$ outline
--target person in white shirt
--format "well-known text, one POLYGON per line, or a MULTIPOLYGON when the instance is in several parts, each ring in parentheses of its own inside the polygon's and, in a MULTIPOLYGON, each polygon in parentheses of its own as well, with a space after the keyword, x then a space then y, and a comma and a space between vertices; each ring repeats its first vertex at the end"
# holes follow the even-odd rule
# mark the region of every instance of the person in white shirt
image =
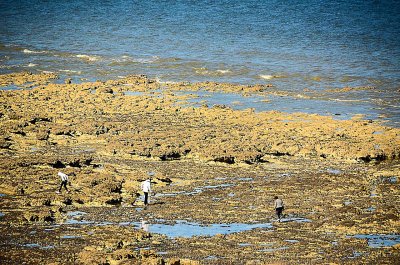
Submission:
POLYGON ((62 182, 61 183, 60 187, 58 191, 56 191, 56 193, 60 193, 62 189, 63 185, 64 186, 68 194, 69 191, 67 187, 67 184, 69 179, 68 175, 64 174, 66 173, 58 172, 58 174, 57 174, 61 179, 62 182))
POLYGON ((284 204, 282 200, 283 199, 278 198, 278 196, 276 196, 273 198, 275 199, 274 206, 277 215, 280 223, 281 219, 282 213, 284 209, 284 204))
POLYGON ((144 194, 144 204, 147 205, 148 203, 149 194, 151 191, 151 178, 150 178, 146 180, 141 183, 141 188, 144 194))

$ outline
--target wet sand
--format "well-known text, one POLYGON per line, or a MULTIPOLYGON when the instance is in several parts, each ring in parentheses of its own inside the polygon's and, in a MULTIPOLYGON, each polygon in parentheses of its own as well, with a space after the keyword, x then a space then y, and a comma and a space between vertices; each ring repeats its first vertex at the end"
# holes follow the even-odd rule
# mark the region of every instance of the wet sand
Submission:
POLYGON ((17 85, 32 89, 0 91, 0 177, 0 227, 2 236, 0 260, 2 264, 305 264, 395 264, 399 258, 399 182, 400 130, 385 126, 376 121, 356 117, 350 120, 336 120, 330 117, 300 113, 291 114, 274 111, 235 110, 223 105, 194 107, 187 103, 191 96, 178 94, 177 90, 192 91, 200 90, 251 94, 270 90, 271 86, 241 86, 229 84, 203 83, 161 84, 144 76, 132 76, 124 79, 82 84, 56 84, 55 75, 37 75, 24 73, 0 76, 1 85, 17 85), (139 183, 147 178, 149 172, 155 172, 150 206, 143 206, 139 183), (283 222, 277 222, 273 208, 274 195, 282 197, 286 205, 283 222), (61 182, 56 173, 60 170, 70 175, 70 193, 55 194, 61 182))

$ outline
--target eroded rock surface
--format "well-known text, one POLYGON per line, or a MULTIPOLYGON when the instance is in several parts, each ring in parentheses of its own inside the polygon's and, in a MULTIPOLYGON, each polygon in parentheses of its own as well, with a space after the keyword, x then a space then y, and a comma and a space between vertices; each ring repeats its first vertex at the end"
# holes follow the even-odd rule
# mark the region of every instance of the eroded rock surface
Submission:
POLYGON ((53 76, 23 74, 0 76, 1 85, 35 83, 32 89, 0 91, 0 227, 2 236, 0 260, 2 264, 222 264, 336 264, 392 264, 399 259, 399 180, 400 130, 357 118, 350 120, 335 120, 329 117, 299 113, 290 114, 275 111, 255 113, 252 109, 239 111, 223 106, 193 108, 185 103, 192 95, 177 95, 174 90, 194 91, 199 90, 242 93, 256 93, 270 90, 271 86, 243 86, 208 82, 195 84, 161 84, 144 76, 131 76, 124 79, 78 84, 46 84, 53 76), (171 237, 151 231, 159 226, 171 227, 184 221, 204 227, 221 224, 267 224, 261 228, 208 235, 171 237), (148 177, 149 172, 154 175, 152 180, 155 193, 148 207, 144 208, 139 184, 148 177), (274 195, 282 196, 286 205, 286 222, 276 222, 272 205, 274 195), (394 235, 394 243, 378 247, 359 235, 376 235, 384 241, 385 235, 394 235), (69 192, 54 193, 60 186, 58 170, 70 175, 69 192), (147 230, 139 225, 144 222, 150 225, 147 230), (141 93, 128 95, 127 90, 141 93))

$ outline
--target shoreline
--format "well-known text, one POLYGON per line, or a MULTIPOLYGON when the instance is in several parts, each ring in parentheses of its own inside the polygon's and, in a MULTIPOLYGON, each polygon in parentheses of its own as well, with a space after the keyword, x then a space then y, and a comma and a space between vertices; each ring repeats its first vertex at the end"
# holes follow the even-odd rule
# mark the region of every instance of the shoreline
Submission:
POLYGON ((245 86, 210 82, 196 83, 161 84, 142 75, 103 82, 52 84, 53 74, 18 74, 9 76, 0 76, 1 84, 27 85, 31 90, 0 90, 0 123, 1 183, 0 228, 5 237, 2 241, 0 259, 13 264, 22 261, 35 263, 44 259, 52 262, 94 264, 100 261, 118 265, 124 262, 182 264, 239 264, 243 262, 289 264, 294 262, 317 264, 321 262, 365 264, 372 261, 388 263, 399 258, 399 189, 400 129, 386 126, 376 121, 354 117, 349 120, 336 120, 332 117, 301 113, 287 113, 276 111, 256 112, 252 109, 236 110, 224 105, 193 107, 187 102, 194 95, 180 95, 175 91, 197 91, 203 89, 248 94, 271 91, 274 87, 267 85, 245 86), (168 225, 182 220, 206 225, 222 223, 272 223, 271 227, 257 228, 232 234, 171 239, 166 236, 118 224, 122 222, 140 222, 142 218, 154 225, 158 222, 168 225), (138 185, 147 177, 147 172, 155 172, 154 188, 160 195, 148 209, 143 209, 138 185), (288 206, 285 212, 291 218, 303 218, 311 222, 273 222, 272 196, 281 194, 288 206), (367 234, 395 235, 394 244, 384 248, 370 248, 367 240, 358 239, 367 234), (71 193, 58 195, 54 192, 59 184, 56 174, 60 169, 71 175, 71 193), (68 224, 68 213, 85 209, 81 221, 106 222, 105 226, 78 225, 68 224), (54 246, 49 249, 23 246, 34 239, 17 231, 22 227, 37 236, 35 240, 41 246, 54 246), (44 224, 54 230, 51 234, 42 228, 44 224), (142 92, 146 94, 126 95, 127 91, 142 92), (61 236, 72 236, 59 243, 61 236), (59 253, 69 253, 65 258, 59 253))

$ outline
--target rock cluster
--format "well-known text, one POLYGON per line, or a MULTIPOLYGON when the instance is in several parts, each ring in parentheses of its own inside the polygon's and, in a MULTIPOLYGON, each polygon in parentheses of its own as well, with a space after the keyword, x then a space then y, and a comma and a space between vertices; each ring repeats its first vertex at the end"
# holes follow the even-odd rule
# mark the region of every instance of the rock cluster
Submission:
MULTIPOLYGON (((177 99, 172 94, 162 93, 158 96, 133 96, 123 94, 129 84, 129 91, 141 91, 145 89, 154 89, 160 86, 140 76, 116 81, 86 83, 81 85, 69 84, 43 86, 30 90, 1 92, 1 116, 2 130, 1 145, 3 149, 20 149, 27 145, 39 147, 62 146, 70 148, 85 146, 101 147, 102 151, 163 160, 194 158, 203 161, 212 161, 230 163, 252 163, 262 162, 264 155, 316 157, 344 159, 356 159, 366 161, 392 159, 398 158, 400 153, 399 129, 381 126, 375 122, 355 119, 343 121, 334 120, 330 117, 298 113, 294 114, 287 114, 274 111, 258 113, 251 111, 236 111, 229 108, 187 108, 179 107, 177 99)), ((224 89, 226 85, 211 84, 207 89, 224 89)), ((197 88, 208 84, 196 84, 197 88)))
POLYGON ((0 260, 10 264, 23 263, 74 264, 255 264, 326 263, 379 262, 390 263, 400 257, 395 246, 384 249, 368 248, 368 242, 350 236, 360 234, 396 234, 399 229, 399 186, 400 130, 356 117, 350 120, 335 120, 330 117, 300 113, 291 114, 275 111, 257 113, 252 109, 238 111, 222 105, 193 107, 186 103, 192 95, 178 95, 176 91, 196 91, 200 90, 248 94, 270 92, 271 85, 248 86, 213 83, 160 83, 141 75, 103 82, 53 84, 48 82, 56 76, 49 74, 20 73, 0 76, 0 85, 26 85, 32 89, 14 90, 0 90, 0 209, 0 260), (284 213, 295 221, 297 217, 306 222, 273 223, 273 229, 257 229, 236 233, 173 239, 132 227, 132 223, 146 221, 171 225, 181 220, 202 224, 269 223, 273 218, 272 197, 282 194, 287 207, 284 213), (150 208, 144 208, 139 184, 150 176, 157 195, 151 196, 150 208), (56 193, 60 185, 58 170, 70 175, 69 192, 56 193))

